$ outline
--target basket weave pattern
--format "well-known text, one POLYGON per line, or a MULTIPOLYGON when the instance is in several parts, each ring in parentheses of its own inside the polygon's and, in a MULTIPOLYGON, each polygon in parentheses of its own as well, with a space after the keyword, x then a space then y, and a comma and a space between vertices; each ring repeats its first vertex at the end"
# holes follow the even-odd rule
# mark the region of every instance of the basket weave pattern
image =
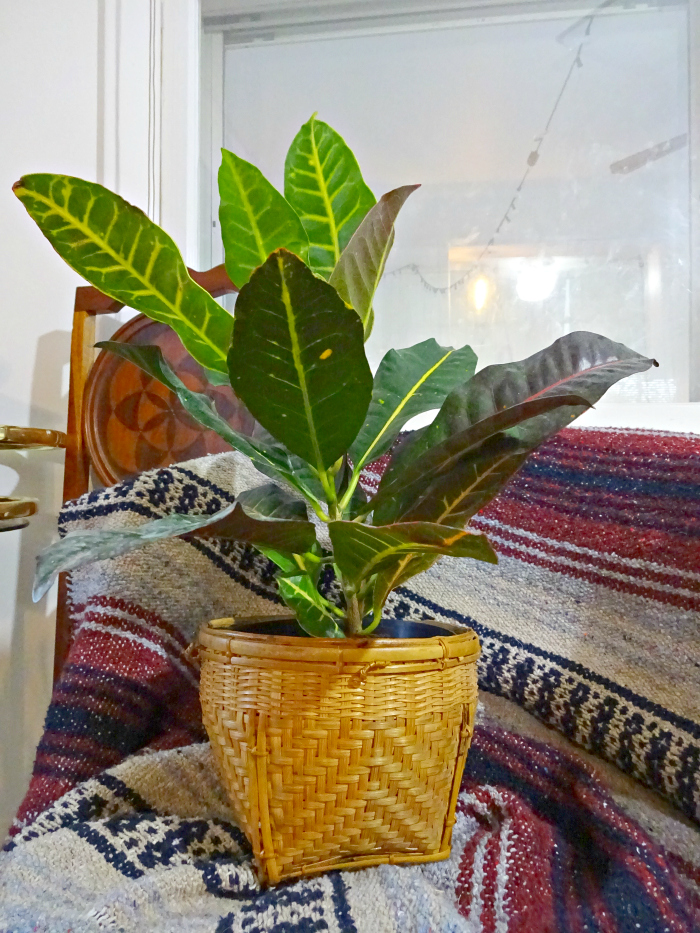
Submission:
POLYGON ((269 883, 341 867, 357 867, 390 862, 428 861, 448 857, 459 782, 475 719, 477 638, 472 632, 441 638, 401 640, 366 639, 350 648, 335 640, 253 636, 204 628, 200 634, 202 714, 221 776, 236 815, 252 845, 262 880, 269 883))

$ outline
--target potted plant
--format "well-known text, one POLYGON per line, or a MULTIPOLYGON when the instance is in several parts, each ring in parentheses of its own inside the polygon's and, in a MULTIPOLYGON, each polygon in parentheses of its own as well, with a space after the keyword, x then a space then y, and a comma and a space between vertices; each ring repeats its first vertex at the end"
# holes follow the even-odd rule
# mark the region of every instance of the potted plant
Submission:
POLYGON ((417 185, 399 187, 375 201, 348 146, 333 129, 312 117, 295 137, 286 159, 284 197, 252 165, 226 150, 219 173, 221 226, 228 274, 239 290, 233 318, 191 279, 172 239, 136 208, 97 184, 64 176, 29 174, 13 189, 56 250, 73 268, 104 293, 174 328, 189 353, 208 370, 212 382, 228 381, 261 426, 251 438, 237 433, 219 416, 208 397, 186 389, 157 348, 101 343, 170 387, 189 414, 225 439, 268 479, 214 515, 172 515, 130 530, 69 535, 39 556, 34 598, 43 595, 57 572, 128 551, 158 538, 192 533, 227 536, 253 544, 277 565, 278 594, 293 614, 288 619, 228 621, 200 632, 204 721, 236 814, 253 845, 262 878, 270 883, 331 868, 447 858, 459 782, 473 724, 478 643, 473 632, 382 618, 388 593, 444 556, 498 560, 485 535, 467 529, 468 520, 495 496, 533 450, 599 399, 619 378, 648 369, 654 361, 596 334, 574 332, 521 362, 477 368, 472 349, 441 347, 433 340, 388 352, 372 376, 363 345, 372 330, 374 296, 393 242, 395 217, 417 185), (359 481, 364 467, 389 453, 391 457, 376 494, 368 498, 359 481), (397 443, 402 428, 414 415, 440 409, 432 423, 397 443))

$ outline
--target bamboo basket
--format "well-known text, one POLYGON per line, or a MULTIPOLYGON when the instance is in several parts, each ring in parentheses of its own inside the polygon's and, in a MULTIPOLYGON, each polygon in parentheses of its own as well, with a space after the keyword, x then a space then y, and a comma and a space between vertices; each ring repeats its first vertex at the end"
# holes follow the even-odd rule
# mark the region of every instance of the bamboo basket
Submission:
POLYGON ((237 818, 252 845, 260 879, 265 885, 336 869, 358 868, 386 863, 416 863, 448 858, 454 817, 464 763, 472 735, 477 697, 476 661, 480 652, 477 636, 470 630, 438 637, 401 639, 323 639, 262 635, 205 626, 199 632, 203 718, 222 780, 237 818))

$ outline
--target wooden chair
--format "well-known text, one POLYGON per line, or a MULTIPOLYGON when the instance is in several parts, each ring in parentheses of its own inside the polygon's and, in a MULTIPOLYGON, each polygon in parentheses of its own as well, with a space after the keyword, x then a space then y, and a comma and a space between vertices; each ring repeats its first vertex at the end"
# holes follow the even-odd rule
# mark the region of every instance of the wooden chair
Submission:
MULTIPOLYGON (((64 502, 81 496, 93 486, 108 486, 133 476, 142 471, 229 449, 223 440, 213 432, 205 430, 188 416, 172 392, 131 364, 103 350, 97 354, 94 348, 96 316, 117 311, 123 306, 91 286, 77 287, 72 331, 65 467, 63 494, 64 502)), ((190 388, 205 392, 215 399, 218 410, 234 428, 245 433, 252 432, 254 420, 228 387, 211 387, 204 376, 202 368, 191 358, 171 328, 138 314, 118 330, 112 339, 130 343, 158 345, 174 370, 190 388)), ((68 610, 67 574, 60 574, 54 664, 54 680, 59 676, 71 642, 71 625, 68 610)), ((220 265, 206 272, 189 271, 193 279, 215 297, 237 291, 226 273, 224 266, 220 265)))

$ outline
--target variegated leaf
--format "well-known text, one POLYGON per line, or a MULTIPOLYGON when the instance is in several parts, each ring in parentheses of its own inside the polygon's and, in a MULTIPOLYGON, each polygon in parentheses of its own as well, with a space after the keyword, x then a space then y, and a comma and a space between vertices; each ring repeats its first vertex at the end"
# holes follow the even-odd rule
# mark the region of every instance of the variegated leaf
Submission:
POLYGON ((376 522, 397 521, 410 515, 413 521, 418 502, 423 502, 420 512, 421 520, 451 523, 448 519, 475 513, 500 487, 498 483, 510 477, 529 452, 529 448, 503 432, 527 419, 561 408, 576 408, 576 413, 588 406, 586 400, 576 396, 547 396, 529 400, 501 411, 448 438, 416 457, 422 435, 418 435, 415 443, 397 451, 397 456, 383 476, 376 497, 364 508, 373 509, 376 522), (452 475, 456 483, 450 492, 449 479, 452 475), (467 467, 473 459, 474 472, 467 467))
POLYGON ((254 165, 223 148, 218 178, 220 199, 219 216, 224 247, 226 272, 239 289, 248 281, 253 270, 262 264, 274 250, 284 247, 306 261, 308 257, 308 238, 300 219, 292 207, 254 165))
POLYGON ((59 541, 42 551, 38 556, 32 597, 36 602, 47 592, 58 573, 77 569, 91 562, 119 556, 154 541, 190 533, 224 519, 234 511, 235 503, 213 514, 203 515, 175 514, 149 522, 134 528, 70 533, 59 541))
POLYGON ((356 314, 345 305, 332 287, 314 274, 299 258, 285 250, 277 250, 251 277, 237 298, 233 339, 228 361, 232 387, 260 424, 292 452, 320 471, 334 464, 348 449, 364 420, 372 393, 372 375, 365 355, 361 321, 356 314))
POLYGON ((495 563, 497 558, 486 537, 482 534, 423 522, 413 522, 379 526, 370 526, 348 521, 329 522, 329 532, 333 545, 335 562, 350 583, 356 585, 377 573, 394 566, 399 559, 408 556, 426 554, 441 556, 469 557, 495 563))
POLYGON ((346 303, 353 307, 360 316, 364 326, 365 340, 370 336, 372 325, 372 303, 394 240, 394 223, 399 212, 408 197, 420 185, 409 185, 398 188, 383 195, 380 199, 368 212, 343 251, 330 277, 330 281, 346 303))
MULTIPOLYGON (((518 440, 501 433, 493 436, 468 454, 450 469, 431 478, 427 475, 421 484, 416 482, 404 492, 393 497, 398 506, 399 516, 396 520, 407 521, 427 521, 455 527, 463 527, 467 520, 483 508, 503 487, 524 462, 530 451, 519 444, 518 440)), ((378 509, 380 519, 385 509, 378 509)))
POLYGON ((441 346, 431 338, 408 348, 388 351, 380 363, 374 378, 373 393, 366 419, 350 450, 350 456, 356 471, 386 453, 407 421, 421 413, 440 408, 449 393, 472 376, 476 367, 476 355, 468 345, 458 349, 441 346))
POLYGON ((397 558, 396 562, 378 573, 374 582, 372 603, 373 615, 373 623, 379 622, 388 595, 412 577, 427 570, 439 559, 441 555, 429 554, 409 554, 397 558))
POLYGON ((376 199, 365 183, 354 155, 340 135, 324 122, 316 120, 314 115, 300 130, 290 146, 285 163, 285 197, 301 219, 309 239, 309 262, 314 271, 327 280, 353 234, 376 199))
POLYGON ((373 504, 376 523, 413 519, 462 523, 498 493, 531 452, 593 404, 615 383, 626 376, 649 369, 656 362, 602 336, 585 332, 575 332, 555 341, 552 345, 522 361, 487 367, 450 393, 433 423, 403 445, 385 474, 373 504), (485 435, 494 435, 495 431, 504 431, 506 436, 483 442, 485 435))
POLYGON ((306 574, 300 574, 288 575, 284 574, 278 578, 279 592, 286 605, 294 612, 301 627, 312 637, 343 638, 344 634, 338 623, 338 619, 329 608, 329 603, 320 594, 310 576, 306 574))
POLYGON ((485 367, 468 382, 454 390, 445 401, 440 412, 421 439, 421 449, 427 449, 501 411, 527 401, 550 396, 571 396, 585 400, 579 408, 558 408, 533 418, 529 417, 509 430, 510 435, 519 438, 532 449, 567 425, 588 406, 595 404, 611 386, 623 378, 649 369, 656 361, 595 333, 577 331, 560 338, 548 347, 521 361, 485 367))
POLYGON ((173 240, 141 211, 101 185, 64 175, 35 174, 25 176, 13 186, 14 192, 57 252, 72 268, 105 294, 174 329, 190 353, 203 367, 226 373, 226 357, 231 338, 232 318, 212 296, 193 281, 173 240))
MULTIPOLYGON (((215 522, 196 532, 198 536, 228 538, 256 545, 262 545, 282 552, 303 553, 309 550, 316 542, 315 527, 305 518, 274 518, 265 516, 259 512, 254 512, 252 516, 238 498, 235 509, 215 522)), ((256 499, 248 497, 249 504, 256 499)))
POLYGON ((238 495, 237 500, 248 515, 252 518, 260 520, 283 519, 305 521, 308 517, 305 503, 274 483, 270 483, 243 491, 238 495))

